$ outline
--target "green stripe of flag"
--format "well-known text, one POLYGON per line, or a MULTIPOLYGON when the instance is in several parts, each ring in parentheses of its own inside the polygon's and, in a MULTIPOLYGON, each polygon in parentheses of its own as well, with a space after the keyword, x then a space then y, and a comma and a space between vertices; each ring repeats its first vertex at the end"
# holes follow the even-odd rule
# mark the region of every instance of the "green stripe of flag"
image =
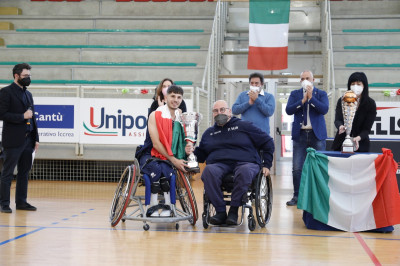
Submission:
POLYGON ((289 12, 287 12, 290 8, 290 0, 250 0, 250 5, 249 22, 256 24, 285 24, 289 23, 289 12))
POLYGON ((329 184, 328 163, 328 156, 322 153, 317 153, 313 148, 307 148, 307 156, 303 167, 298 199, 298 208, 305 210, 313 214, 314 218, 326 224, 328 223, 328 220, 330 208, 329 204, 330 192, 328 184, 329 184))

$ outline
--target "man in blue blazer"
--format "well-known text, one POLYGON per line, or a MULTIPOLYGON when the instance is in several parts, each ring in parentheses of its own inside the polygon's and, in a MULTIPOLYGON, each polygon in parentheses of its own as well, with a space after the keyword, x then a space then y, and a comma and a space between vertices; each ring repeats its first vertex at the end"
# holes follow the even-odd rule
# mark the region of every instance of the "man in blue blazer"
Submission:
POLYGON ((318 89, 313 85, 314 80, 312 72, 307 70, 302 72, 300 76, 301 80, 302 88, 291 92, 286 108, 286 113, 289 115, 294 115, 294 120, 292 126, 293 154, 293 169, 292 167, 294 194, 292 199, 286 203, 289 206, 297 205, 297 201, 303 165, 307 154, 306 149, 311 147, 317 150, 326 150, 326 145, 327 131, 324 116, 328 111, 329 107, 329 101, 326 92, 318 89))
POLYGON ((0 178, 0 211, 3 213, 11 213, 10 202, 10 189, 13 176, 13 172, 16 166, 18 167, 17 181, 15 194, 16 210, 36 211, 36 207, 30 205, 27 201, 28 179, 28 175, 32 165, 32 153, 38 149, 39 145, 39 139, 37 126, 34 113, 34 104, 32 95, 27 89, 31 82, 30 78, 31 76, 30 72, 31 66, 25 63, 14 65, 13 72, 14 82, 10 85, 5 87, 0 90, 0 118, 3 122, 2 141, 5 157, 2 172, 0 178))

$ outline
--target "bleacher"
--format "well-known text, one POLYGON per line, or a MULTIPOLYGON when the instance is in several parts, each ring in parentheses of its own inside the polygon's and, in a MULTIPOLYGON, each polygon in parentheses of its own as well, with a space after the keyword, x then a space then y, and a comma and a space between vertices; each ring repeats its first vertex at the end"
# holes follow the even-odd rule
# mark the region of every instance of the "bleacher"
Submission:
MULTIPOLYGON (((30 61, 35 67, 33 84, 115 84, 136 85, 153 84, 165 77, 169 77, 186 85, 199 85, 204 71, 206 50, 210 36, 210 31, 215 5, 204 1, 176 3, 180 7, 174 8, 170 3, 156 3, 151 1, 147 3, 118 3, 114 1, 76 1, 80 3, 68 3, 68 1, 0 1, 0 8, 12 6, 14 15, 6 15, 2 16, 15 30, 2 31, 0 36, 4 41, 4 46, 0 51, 0 77, 9 76, 10 62, 30 61), (165 13, 165 4, 168 4, 169 14, 165 13), (183 68, 185 76, 180 75, 183 68)), ((6 83, 10 80, 2 78, 0 82, 6 83)))
MULTIPOLYGON (((206 112, 210 101, 196 98, 206 91, 193 93, 202 84, 209 48, 209 43, 216 5, 215 1, 205 0, 49 0, 0 0, 0 84, 11 83, 11 66, 18 62, 28 62, 34 67, 32 88, 36 89, 34 96, 61 95, 68 97, 75 95, 94 97, 151 99, 155 87, 162 78, 169 77, 185 88, 185 95, 206 112), (121 95, 122 88, 130 89, 130 93, 121 95), (142 95, 141 90, 150 92, 142 95)), ((400 65, 400 1, 369 1, 331 0, 335 80, 337 89, 345 87, 350 74, 355 71, 365 71, 372 89, 381 90, 373 96, 382 101, 384 89, 397 89, 400 85, 398 73, 400 65)), ((288 69, 282 71, 264 72, 267 79, 271 79, 277 94, 287 94, 298 85, 298 74, 305 69, 311 69, 317 79, 317 87, 325 89, 326 59, 324 28, 321 23, 323 16, 320 2, 292 0, 290 15, 288 69)), ((231 105, 239 92, 247 88, 246 79, 251 70, 247 70, 248 36, 248 0, 235 0, 226 5, 228 15, 223 35, 222 65, 216 65, 208 71, 219 79, 216 90, 214 97, 227 99, 231 105)), ((114 151, 108 148, 88 145, 78 146, 58 143, 48 148, 43 144, 39 157, 45 155, 50 158, 92 160, 98 160, 105 154, 114 160, 124 160, 132 155, 132 147, 118 146, 114 151)), ((330 111, 326 119, 331 122, 334 111, 330 111)), ((200 127, 206 128, 210 122, 207 118, 200 127)), ((333 123, 327 122, 328 128, 332 133, 333 123)), ((337 95, 330 95, 332 102, 336 102, 337 95)), ((277 109, 276 117, 281 115, 277 109)))
POLYGON ((400 1, 365 1, 356 3, 351 1, 331 1, 332 25, 336 87, 346 87, 348 78, 351 73, 357 71, 361 71, 365 72, 372 88, 390 89, 399 87, 400 83, 400 78, 398 74, 400 69, 400 1))
MULTIPOLYGON (((154 89, 163 78, 169 77, 184 88, 186 99, 194 101, 194 88, 201 86, 216 5, 211 1, 130 1, 100 0, 65 1, 43 1, 1 0, 0 5, 0 70, 0 84, 4 86, 12 82, 11 68, 17 63, 27 62, 32 65, 32 84, 30 88, 35 97, 72 97, 142 99, 150 100, 154 94, 154 89), (124 90, 129 93, 120 93, 124 90)), ((105 161, 122 161, 131 159, 136 145, 98 145, 70 143, 42 143, 38 157, 36 172, 53 168, 49 165, 58 165, 57 160, 78 160, 74 162, 66 161, 69 165, 73 164, 78 168, 89 160, 105 161)))

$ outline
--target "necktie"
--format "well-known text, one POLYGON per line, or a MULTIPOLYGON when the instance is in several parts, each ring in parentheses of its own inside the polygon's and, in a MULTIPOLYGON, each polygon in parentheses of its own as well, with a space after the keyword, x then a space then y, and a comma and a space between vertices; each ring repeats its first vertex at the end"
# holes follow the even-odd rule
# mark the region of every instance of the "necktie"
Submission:
POLYGON ((303 107, 303 120, 304 118, 303 125, 306 126, 307 124, 307 114, 308 106, 308 102, 307 100, 303 107))
POLYGON ((26 91, 22 91, 22 99, 26 108, 30 107, 29 106, 29 105, 26 93, 24 92, 26 91))
MULTIPOLYGON (((30 101, 28 100, 28 96, 27 96, 25 91, 23 89, 22 95, 22 99, 26 108, 31 108, 30 101)), ((33 130, 32 119, 28 119, 27 122, 27 132, 31 132, 33 130)))

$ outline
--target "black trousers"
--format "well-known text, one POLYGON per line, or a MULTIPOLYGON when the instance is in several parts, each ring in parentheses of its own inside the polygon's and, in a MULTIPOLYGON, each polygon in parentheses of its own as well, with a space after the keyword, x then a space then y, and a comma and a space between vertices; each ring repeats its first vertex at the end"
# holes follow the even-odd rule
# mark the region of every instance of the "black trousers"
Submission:
POLYGON ((13 177, 13 173, 16 166, 18 171, 16 188, 15 201, 16 205, 22 205, 26 203, 28 186, 28 178, 29 172, 32 166, 33 141, 31 136, 29 134, 25 139, 24 144, 19 147, 13 148, 4 148, 4 160, 2 172, 0 178, 0 206, 10 205, 10 193, 11 185, 13 177))

